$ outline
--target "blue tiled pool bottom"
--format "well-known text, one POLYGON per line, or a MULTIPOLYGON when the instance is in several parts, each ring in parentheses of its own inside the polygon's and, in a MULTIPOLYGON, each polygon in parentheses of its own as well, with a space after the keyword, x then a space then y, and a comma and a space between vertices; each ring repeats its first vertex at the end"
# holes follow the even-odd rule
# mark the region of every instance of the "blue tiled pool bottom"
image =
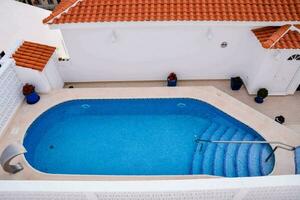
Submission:
POLYGON ((208 144, 200 151, 195 139, 222 140, 263 140, 263 138, 253 130, 212 106, 199 100, 183 98, 173 98, 171 99, 139 99, 75 100, 62 103, 48 110, 35 120, 27 131, 24 141, 24 145, 28 152, 25 156, 30 165, 41 172, 56 174, 107 175, 180 175, 203 174, 232 177, 243 176, 256 176, 267 175, 272 171, 274 164, 274 156, 266 163, 264 159, 271 153, 271 146, 264 144, 208 144))

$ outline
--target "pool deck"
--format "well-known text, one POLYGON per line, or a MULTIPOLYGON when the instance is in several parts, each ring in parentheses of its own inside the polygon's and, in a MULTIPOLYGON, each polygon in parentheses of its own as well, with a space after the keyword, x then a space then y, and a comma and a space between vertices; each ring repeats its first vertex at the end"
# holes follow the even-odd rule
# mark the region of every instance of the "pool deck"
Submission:
MULTIPOLYGON (((273 141, 280 141, 295 146, 300 146, 300 134, 284 126, 279 124, 272 119, 274 114, 281 114, 287 116, 284 112, 279 113, 275 112, 273 108, 269 110, 267 116, 259 112, 241 101, 248 101, 249 97, 244 99, 242 98, 238 100, 229 95, 215 87, 209 86, 203 86, 191 87, 190 86, 170 88, 164 87, 106 87, 63 89, 54 91, 49 94, 41 95, 41 99, 39 103, 34 105, 28 105, 24 103, 20 107, 11 121, 0 141, 0 151, 2 151, 7 144, 17 141, 22 143, 25 132, 34 119, 47 109, 57 104, 68 100, 75 99, 120 98, 155 98, 178 97, 186 97, 199 99, 207 102, 211 104, 249 126, 261 134, 266 140, 273 141)), ((26 169, 14 175, 7 174, 0 168, 0 179, 7 179, 22 180, 26 179, 37 180, 129 180, 143 180, 180 179, 211 178, 211 176, 127 176, 89 176, 67 175, 53 175, 39 172, 30 167, 23 156, 19 156, 14 162, 20 161, 26 169)), ((294 174, 294 157, 293 153, 279 149, 275 152, 276 162, 272 175, 294 174)), ((268 105, 274 97, 269 97, 263 105, 268 105)), ((296 113, 299 107, 295 106, 296 113)), ((261 104, 256 106, 260 109, 261 104)), ((278 106, 278 111, 282 108, 278 106)))

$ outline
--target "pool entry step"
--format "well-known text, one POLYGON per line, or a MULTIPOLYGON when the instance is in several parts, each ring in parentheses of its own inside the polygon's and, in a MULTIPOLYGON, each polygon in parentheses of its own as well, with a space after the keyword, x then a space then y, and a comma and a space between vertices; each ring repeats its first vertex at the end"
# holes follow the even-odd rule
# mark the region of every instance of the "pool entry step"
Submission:
MULTIPOLYGON (((273 155, 266 161, 267 157, 272 153, 272 149, 269 144, 227 143, 215 143, 207 142, 201 143, 197 143, 193 158, 191 173, 194 174, 202 174, 219 176, 230 177, 264 176, 272 172, 275 160, 273 155)), ((229 127, 213 122, 197 139, 212 141, 260 141, 263 139, 258 136, 245 132, 237 127, 229 127)))

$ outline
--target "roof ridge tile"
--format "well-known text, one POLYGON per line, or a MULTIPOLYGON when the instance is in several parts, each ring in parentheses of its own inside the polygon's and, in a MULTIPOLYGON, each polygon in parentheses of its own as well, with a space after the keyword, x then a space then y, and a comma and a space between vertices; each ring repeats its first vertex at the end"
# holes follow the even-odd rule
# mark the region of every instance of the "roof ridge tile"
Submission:
POLYGON ((60 14, 64 12, 73 5, 77 2, 81 1, 85 1, 83 0, 62 0, 61 3, 59 3, 49 16, 43 20, 43 23, 48 23, 56 17, 60 15, 60 14))
POLYGON ((300 49, 300 34, 298 31, 294 31, 290 29, 292 25, 283 25, 285 26, 277 27, 266 27, 254 29, 252 31, 260 42, 263 47, 269 49, 300 49))

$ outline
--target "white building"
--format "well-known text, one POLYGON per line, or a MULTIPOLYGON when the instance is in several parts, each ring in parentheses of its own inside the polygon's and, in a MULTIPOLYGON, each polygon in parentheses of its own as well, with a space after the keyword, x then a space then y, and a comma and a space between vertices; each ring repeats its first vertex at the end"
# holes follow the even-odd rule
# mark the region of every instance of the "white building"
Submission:
MULTIPOLYGON (((6 20, 2 26, 0 42, 7 54, 0 61, 0 86, 5 86, 0 88, 0 134, 5 131, 5 135, 0 141, 0 149, 16 156, 23 153, 15 153, 8 148, 10 144, 23 144, 30 126, 36 124, 41 114, 63 102, 78 99, 94 99, 167 98, 192 98, 207 102, 258 132, 268 142, 274 144, 272 153, 277 157, 274 169, 269 176, 223 178, 197 173, 185 176, 138 176, 74 174, 70 173, 54 174, 40 171, 30 164, 23 155, 14 159, 11 166, 25 166, 20 173, 12 174, 0 169, 0 178, 9 180, 0 180, 0 199, 84 199, 88 200, 107 199, 227 199, 237 200, 256 199, 266 200, 300 199, 299 159, 300 149, 299 135, 232 97, 212 87, 142 88, 83 88, 57 90, 41 96, 41 101, 35 105, 22 104, 24 97, 21 91, 23 83, 30 83, 36 86, 37 91, 47 93, 53 89, 63 88, 64 82, 165 80, 169 72, 175 72, 179 79, 227 79, 234 76, 241 76, 248 91, 251 95, 261 88, 268 88, 270 95, 282 95, 293 94, 300 83, 300 0, 64 0, 50 15, 41 22, 41 15, 35 16, 35 8, 27 5, 13 4, 9 1, 0 1, 0 16, 6 20), (64 50, 64 43, 60 34, 61 30, 68 52, 64 50), (283 144, 280 149, 274 145, 283 144), (11 9, 21 12, 12 13, 11 9)), ((62 166, 66 163, 73 165, 73 160, 61 162, 60 158, 67 157, 64 151, 70 146, 75 148, 68 152, 73 155, 80 164, 88 166, 91 162, 83 162, 78 155, 87 156, 91 153, 100 154, 91 147, 101 141, 94 138, 96 128, 87 129, 92 123, 103 124, 108 122, 95 119, 89 120, 78 118, 68 124, 61 120, 84 115, 90 110, 92 116, 97 115, 95 106, 80 103, 77 107, 72 107, 69 115, 64 111, 52 115, 41 124, 46 129, 52 129, 49 135, 61 141, 61 151, 55 159, 49 161, 62 166), (72 136, 78 132, 82 135, 82 141, 75 137, 78 143, 72 143, 72 136), (75 125, 81 121, 87 121, 85 129, 75 125), (67 127, 71 127, 70 137, 63 137, 67 127), (87 153, 77 152, 78 145, 88 150, 87 153), (63 134, 52 134, 59 129, 63 134), (89 138, 91 143, 84 143, 85 138, 89 138), (54 128, 59 122, 63 125, 54 128), (60 114, 65 116, 59 119, 60 114), (88 135, 89 130, 93 135, 88 135)), ((231 129, 231 141, 255 142, 239 134, 239 127, 216 126, 212 124, 213 129, 206 132, 207 138, 213 140, 212 134, 231 129)), ((221 170, 237 166, 241 159, 231 160, 234 154, 239 154, 235 147, 226 152, 227 147, 219 149, 226 154, 216 154, 223 162, 221 170)), ((49 143, 36 143, 34 136, 30 146, 38 150, 38 146, 54 152, 53 141, 45 138, 45 131, 36 126, 37 133, 49 143)), ((252 156, 249 148, 243 150, 246 154, 243 158, 253 158, 258 164, 267 161, 260 156, 266 152, 257 148, 252 156)), ((201 142, 214 142, 201 137, 192 134, 191 139, 197 143, 192 160, 193 164, 199 148, 203 148, 201 142)), ((161 138, 149 142, 140 130, 149 130, 140 125, 137 133, 148 143, 142 146, 146 149, 161 138)), ((125 149, 133 145, 129 143, 122 144, 113 138, 114 145, 103 144, 110 147, 118 146, 125 149)), ((116 165, 125 165, 128 161, 122 158, 114 161, 116 165)), ((7 158, 3 163, 8 165, 13 156, 2 156, 7 158)), ((171 141, 178 152, 181 144, 171 141)), ((177 103, 178 108, 185 107, 184 103, 177 103)), ((99 162, 98 168, 104 161, 92 158, 99 162)), ((49 154, 44 154, 43 160, 47 160, 49 154)), ((116 124, 121 119, 116 115, 116 124)), ((228 141, 219 135, 219 140, 228 141)), ((119 129, 114 128, 108 135, 119 129)), ((122 156, 128 151, 120 151, 122 156)), ((146 156, 154 152, 148 150, 146 156)), ((144 162, 139 158, 136 163, 144 162)), ((122 110, 126 106, 117 106, 122 110)), ((191 107, 191 113, 196 111, 191 107)), ((213 118, 219 117, 213 113, 213 118)), ((172 160, 178 159, 172 155, 172 160)))
POLYGON ((300 24, 299 5, 296 1, 281 2, 273 1, 269 4, 254 1, 250 4, 231 1, 224 4, 220 1, 209 3, 202 1, 186 1, 182 2, 172 1, 128 1, 124 2, 106 1, 93 1, 85 0, 79 1, 74 0, 62 2, 44 22, 50 25, 51 29, 58 29, 62 32, 70 58, 70 62, 66 62, 59 68, 66 82, 91 81, 116 81, 163 80, 171 72, 175 71, 180 79, 227 79, 233 76, 241 76, 250 94, 256 93, 258 89, 264 87, 268 89, 271 95, 282 95, 293 94, 300 83, 300 62, 295 60, 287 60, 292 55, 299 54, 300 42, 300 34, 296 24, 300 24), (263 45, 266 41, 269 45, 263 45), (268 27, 263 29, 256 28, 268 27))
POLYGON ((27 40, 49 45, 57 47, 57 52, 60 57, 65 57, 66 54, 64 49, 62 36, 60 30, 51 30, 45 25, 41 23, 42 19, 49 15, 52 12, 36 7, 32 6, 12 0, 0 0, 0 17, 1 19, 0 32, 1 37, 0 38, 0 52, 4 51, 8 54, 13 53, 9 51, 11 51, 17 45, 18 41, 27 40))
POLYGON ((37 92, 43 93, 47 93, 54 89, 59 89, 63 87, 64 83, 57 69, 57 56, 55 53, 56 48, 51 46, 35 43, 27 41, 22 41, 17 48, 12 56, 15 61, 16 67, 15 69, 18 76, 22 83, 24 84, 28 83, 34 85, 37 92))

